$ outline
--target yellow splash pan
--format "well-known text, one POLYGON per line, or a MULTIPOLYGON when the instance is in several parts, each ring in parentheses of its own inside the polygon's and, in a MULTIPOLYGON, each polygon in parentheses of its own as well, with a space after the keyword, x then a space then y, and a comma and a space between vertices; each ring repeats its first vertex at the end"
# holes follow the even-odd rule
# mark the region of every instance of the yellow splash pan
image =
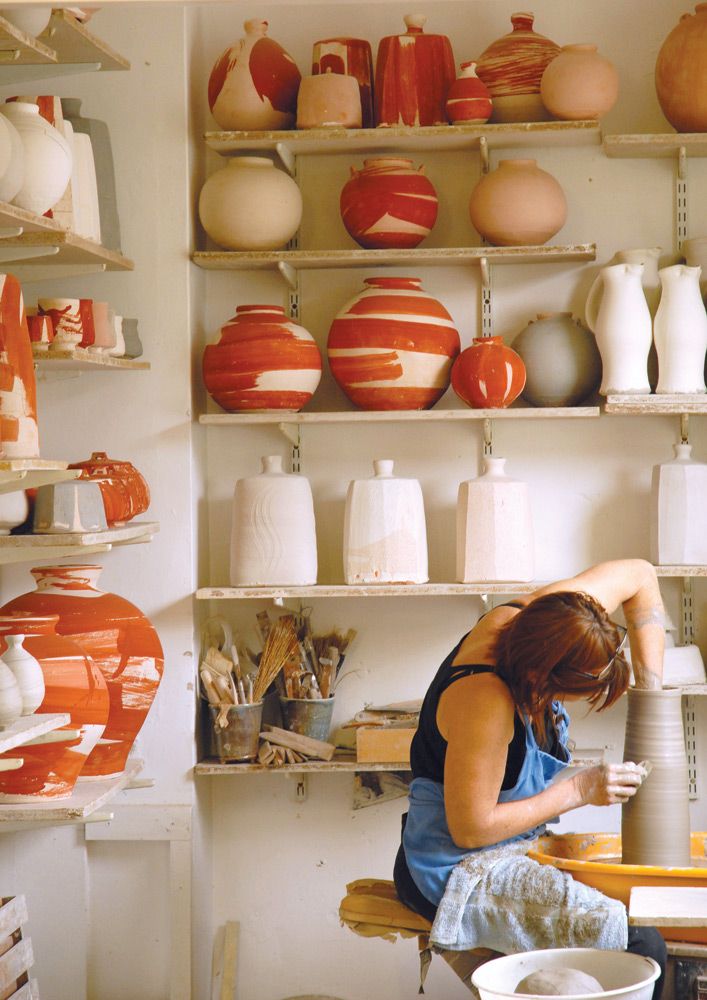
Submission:
MULTIPOLYGON (((664 867, 620 864, 616 859, 621 857, 621 835, 606 833, 549 835, 539 838, 536 848, 529 851, 528 856, 543 864, 550 864, 569 873, 576 879, 624 903, 628 908, 631 886, 707 887, 707 832, 691 833, 691 857, 695 867, 664 867)), ((661 934, 668 940, 692 941, 707 944, 707 926, 703 928, 660 927, 661 934)))

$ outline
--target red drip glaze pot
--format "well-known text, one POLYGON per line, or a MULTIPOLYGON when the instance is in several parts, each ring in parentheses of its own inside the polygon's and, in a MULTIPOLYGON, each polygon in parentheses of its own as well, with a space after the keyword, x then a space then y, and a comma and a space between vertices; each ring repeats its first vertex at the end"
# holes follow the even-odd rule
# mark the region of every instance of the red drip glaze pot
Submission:
POLYGON ((499 335, 485 338, 475 338, 472 345, 460 353, 452 368, 451 379, 453 390, 462 401, 472 408, 506 408, 520 395, 525 385, 526 375, 525 366, 520 356, 505 344, 499 335))
POLYGON ((383 37, 379 43, 375 77, 375 104, 376 124, 386 126, 402 125, 415 126, 447 124, 445 105, 449 89, 455 78, 455 63, 450 41, 445 35, 423 34, 423 27, 427 18, 423 15, 406 15, 404 19, 407 29, 406 34, 383 37))

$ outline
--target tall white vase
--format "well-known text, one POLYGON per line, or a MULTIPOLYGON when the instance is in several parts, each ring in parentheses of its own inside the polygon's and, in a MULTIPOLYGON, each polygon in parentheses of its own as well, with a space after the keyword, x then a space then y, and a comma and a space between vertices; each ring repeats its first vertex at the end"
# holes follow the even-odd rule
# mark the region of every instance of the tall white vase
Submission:
POLYGON ((706 565, 707 559, 707 464, 691 461, 691 446, 687 444, 676 444, 674 459, 654 466, 652 476, 650 553, 652 562, 659 565, 706 565))
POLYGON ((22 699, 22 716, 32 715, 40 707, 45 695, 45 684, 43 671, 38 660, 23 648, 24 634, 6 635, 7 649, 2 655, 1 659, 11 670, 17 682, 22 699))
POLYGON ((659 272, 662 288, 662 293, 654 324, 654 336, 658 360, 658 374, 657 393, 704 393, 707 389, 704 377, 705 356, 707 352, 707 315, 701 296, 699 282, 702 269, 679 264, 664 268, 659 272))
POLYGON ((233 586, 304 585, 315 584, 317 579, 317 558, 315 524, 311 487, 306 477, 283 472, 282 456, 263 456, 261 474, 236 481, 234 496, 231 541, 230 581, 233 586))
POLYGON ((644 269, 643 263, 622 263, 603 267, 589 292, 585 309, 586 323, 595 334, 602 361, 603 375, 599 391, 602 395, 650 393, 647 366, 648 355, 652 341, 652 329, 651 316, 641 283, 644 269), (604 289, 598 308, 599 292, 604 289))
POLYGON ((654 317, 658 308, 661 292, 661 283, 659 275, 659 259, 662 252, 662 247, 653 247, 651 248, 641 248, 618 250, 615 255, 615 263, 642 264, 643 268, 641 283, 651 316, 654 317))
POLYGON ((369 479, 351 481, 346 498, 344 532, 344 576, 347 584, 425 583, 428 579, 428 561, 426 527, 423 499, 420 483, 416 479, 398 478, 393 475, 393 460, 377 460, 373 463, 375 475, 369 479))
POLYGON ((504 471, 506 458, 486 457, 484 471, 478 478, 460 483, 457 504, 457 578, 458 582, 531 581, 534 577, 534 550, 532 518, 527 483, 510 478, 504 471))

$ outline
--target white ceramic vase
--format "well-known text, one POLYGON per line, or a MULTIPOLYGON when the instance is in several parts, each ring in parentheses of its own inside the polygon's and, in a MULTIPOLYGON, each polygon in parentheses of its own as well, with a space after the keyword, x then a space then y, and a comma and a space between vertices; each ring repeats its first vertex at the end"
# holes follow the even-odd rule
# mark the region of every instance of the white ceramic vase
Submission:
POLYGON ((71 122, 64 120, 64 129, 71 144, 73 161, 72 176, 72 187, 73 231, 82 236, 100 243, 101 239, 98 195, 95 166, 90 136, 84 133, 74 132, 71 122))
POLYGON ((428 582, 428 560, 426 526, 422 493, 419 480, 394 477, 392 460, 377 460, 373 462, 375 475, 371 478, 352 481, 349 485, 346 499, 344 529, 344 576, 347 584, 417 584, 428 582))
POLYGON ((29 508, 26 494, 24 490, 16 490, 0 495, 0 535, 6 535, 10 534, 11 529, 23 524, 27 517, 29 508))
POLYGON ((10 120, 4 114, 0 114, 0 201, 7 202, 12 202, 21 189, 24 180, 25 166, 25 156, 23 143, 18 131, 10 120))
POLYGON ((659 259, 662 252, 662 247, 653 247, 649 248, 639 248, 625 249, 617 251, 614 257, 614 263, 643 264, 643 270, 641 278, 642 288, 652 317, 656 315, 661 293, 661 283, 659 275, 659 259))
POLYGON ((17 681, 11 670, 0 658, 0 731, 9 727, 22 716, 23 699, 17 681))
POLYGON ((701 296, 699 282, 702 268, 679 264, 664 268, 659 272, 662 288, 662 292, 654 323, 654 337, 658 361, 658 380, 656 392, 660 394, 693 393, 704 393, 707 389, 704 376, 705 356, 707 352, 707 315, 701 296))
POLYGON ((63 135, 42 117, 36 104, 21 102, 7 102, 3 107, 3 113, 12 123, 19 133, 24 146, 25 168, 22 186, 13 200, 14 204, 40 215, 52 208, 62 197, 71 178, 72 168, 72 156, 70 147, 63 135))
POLYGON ((232 586, 311 585, 317 582, 317 558, 315 525, 312 492, 307 477, 283 472, 281 455, 262 457, 262 473, 236 481, 234 496, 231 539, 230 581, 232 586))
POLYGON ((123 333, 123 317, 119 315, 113 315, 113 325, 115 336, 115 345, 106 351, 109 356, 118 357, 123 357, 125 354, 125 341, 123 333))
POLYGON ((45 691, 44 675, 38 660, 23 648, 24 634, 6 635, 7 649, 2 655, 1 659, 11 670, 17 682, 22 700, 22 716, 32 715, 39 707, 44 699, 45 691))
POLYGON ((651 529, 650 545, 651 561, 658 565, 707 565, 707 506, 704 501, 707 496, 707 464, 691 461, 691 445, 684 443, 675 445, 675 459, 653 466, 651 501, 651 529))
POLYGON ((617 394, 650 394, 647 365, 652 339, 651 315, 642 286, 643 263, 618 263, 603 268, 590 289, 585 308, 586 323, 595 334, 602 361, 602 380, 599 391, 602 395, 617 394), (601 290, 601 303, 597 308, 597 301, 601 290))
POLYGON ((457 582, 531 581, 534 577, 534 549, 532 517, 527 483, 510 478, 505 472, 505 458, 485 457, 484 472, 478 478, 460 483, 458 492, 456 541, 457 545, 457 582))
POLYGON ((283 248, 299 227, 302 215, 302 196, 294 180, 267 158, 254 156, 239 156, 228 161, 227 165, 210 176, 202 188, 199 199, 199 215, 203 228, 216 244, 231 250, 270 250, 283 248))

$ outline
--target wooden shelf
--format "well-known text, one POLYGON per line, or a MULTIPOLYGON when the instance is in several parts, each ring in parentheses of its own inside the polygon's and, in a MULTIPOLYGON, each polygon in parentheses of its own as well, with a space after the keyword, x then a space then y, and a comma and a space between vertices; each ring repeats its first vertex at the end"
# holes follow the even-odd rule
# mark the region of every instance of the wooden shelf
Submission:
POLYGON ((222 776, 261 773, 305 773, 358 772, 409 771, 409 763, 359 763, 352 755, 342 754, 336 756, 330 761, 309 761, 305 763, 291 764, 274 767, 257 763, 221 763, 216 759, 207 759, 195 765, 194 772, 198 775, 222 776))
POLYGON ((37 458, 35 459, 0 459, 0 493, 11 492, 15 490, 34 488, 39 486, 79 478, 80 470, 68 470, 68 462, 61 462, 37 458))
POLYGON ((26 33, 9 22, 4 17, 0 17, 0 66, 9 66, 13 67, 31 64, 55 64, 59 61, 56 51, 44 42, 26 33))
POLYGON ((123 526, 109 528, 103 531, 20 535, 0 535, 0 565, 30 561, 79 557, 93 553, 108 552, 115 546, 151 542, 153 535, 160 529, 157 522, 132 522, 123 526))
POLYGON ((664 415, 695 414, 707 414, 707 393, 703 394, 641 394, 611 395, 607 396, 604 406, 604 412, 611 415, 664 415))
POLYGON ((64 64, 99 63, 98 69, 102 71, 130 70, 130 62, 93 34, 66 9, 54 9, 48 25, 39 38, 40 42, 52 47, 56 52, 60 63, 64 64))
MULTIPOLYGON (((95 241, 60 228, 50 219, 51 225, 29 231, 23 231, 18 235, 4 235, 0 241, 0 263, 4 265, 13 264, 13 272, 25 280, 37 279, 40 275, 31 273, 35 270, 43 272, 40 277, 61 276, 57 268, 69 268, 68 273, 88 273, 119 270, 133 270, 134 263, 117 251, 107 249, 95 241)), ((11 207, 3 203, 2 210, 6 212, 11 207)), ((32 216, 38 226, 40 217, 32 216)))
POLYGON ((464 409, 452 410, 436 409, 417 411, 391 411, 281 412, 217 413, 201 414, 199 424, 211 426, 230 426, 304 424, 422 422, 447 422, 493 419, 560 419, 599 418, 600 407, 556 407, 550 408, 512 407, 492 409, 464 409))
POLYGON ((361 585, 329 584, 293 587, 289 586, 269 587, 206 587, 198 589, 196 593, 197 600, 223 599, 228 600, 254 599, 275 600, 309 597, 344 598, 391 597, 469 596, 489 594, 529 594, 542 586, 542 582, 519 582, 489 583, 446 583, 361 585))
POLYGON ((210 148, 225 155, 246 151, 259 152, 270 151, 277 152, 279 147, 285 147, 291 155, 305 154, 326 155, 342 153, 354 154, 387 151, 433 151, 478 150, 484 137, 489 149, 524 148, 534 146, 571 146, 600 145, 602 134, 596 121, 565 122, 553 121, 527 123, 429 126, 421 127, 399 126, 366 129, 322 128, 308 130, 258 131, 221 131, 207 132, 204 137, 210 148))
POLYGON ((655 565, 656 573, 658 577, 707 577, 707 566, 699 565, 655 565))
POLYGON ((143 760, 129 760, 125 772, 114 779, 79 781, 70 797, 56 800, 44 799, 39 801, 15 803, 0 803, 0 833, 3 824, 26 823, 56 823, 76 821, 84 819, 111 800, 142 770, 143 760))
POLYGON ((4 730, 0 730, 0 754, 17 747, 21 746, 38 737, 69 724, 71 716, 67 713, 61 714, 35 714, 18 719, 12 726, 4 730))
POLYGON ((43 350, 33 344, 33 356, 36 368, 41 371, 69 370, 74 371, 90 371, 99 370, 112 371, 137 370, 141 371, 150 370, 150 363, 123 357, 115 357, 101 353, 97 353, 80 347, 70 350, 43 350))
POLYGON ((676 133, 656 134, 639 134, 608 135, 603 138, 604 153, 611 158, 658 158, 677 157, 683 148, 687 157, 702 157, 707 155, 707 133, 676 133))

